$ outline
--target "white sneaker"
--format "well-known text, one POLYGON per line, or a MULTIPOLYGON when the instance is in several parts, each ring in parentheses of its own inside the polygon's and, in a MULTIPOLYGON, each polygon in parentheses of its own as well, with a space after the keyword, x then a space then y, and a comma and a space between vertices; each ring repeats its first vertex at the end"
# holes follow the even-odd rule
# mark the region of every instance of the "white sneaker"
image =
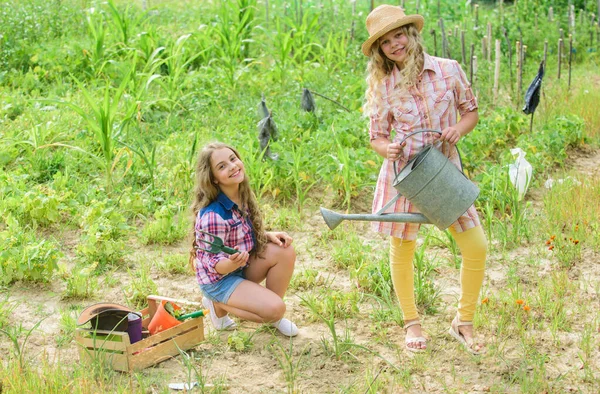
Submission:
POLYGON ((282 319, 276 322, 270 324, 275 328, 282 334, 289 337, 293 337, 297 335, 298 333, 298 329, 296 325, 292 322, 286 318, 282 318, 282 319))
POLYGON ((203 296, 202 303, 205 308, 209 309, 211 321, 213 326, 216 330, 229 330, 234 329, 238 325, 227 315, 219 318, 216 314, 212 300, 208 299, 209 298, 203 296))

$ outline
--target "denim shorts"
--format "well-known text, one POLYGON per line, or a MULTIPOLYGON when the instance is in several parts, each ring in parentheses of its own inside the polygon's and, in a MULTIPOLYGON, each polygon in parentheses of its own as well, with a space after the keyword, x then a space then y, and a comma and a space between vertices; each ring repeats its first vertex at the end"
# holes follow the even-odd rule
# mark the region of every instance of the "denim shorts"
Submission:
POLYGON ((221 303, 226 304, 231 295, 240 283, 245 280, 244 271, 243 269, 239 269, 221 278, 222 279, 217 282, 210 284, 203 284, 199 286, 205 296, 214 301, 221 303))

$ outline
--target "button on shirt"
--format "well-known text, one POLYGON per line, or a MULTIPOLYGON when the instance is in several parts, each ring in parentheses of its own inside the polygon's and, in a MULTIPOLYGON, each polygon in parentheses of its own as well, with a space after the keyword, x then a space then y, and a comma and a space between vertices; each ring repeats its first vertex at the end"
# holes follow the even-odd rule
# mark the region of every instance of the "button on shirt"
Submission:
MULTIPOLYGON (((401 77, 399 69, 395 67, 389 75, 384 78, 377 92, 380 98, 375 104, 371 111, 369 135, 371 139, 382 138, 399 142, 410 132, 422 129, 442 130, 457 123, 458 116, 477 109, 478 105, 465 74, 457 61, 448 59, 439 58, 424 54, 424 66, 416 86, 411 86, 408 90, 395 88, 401 77), (391 136, 391 129, 395 129, 395 136, 391 136)), ((384 160, 378 179, 372 208, 373 213, 377 212, 398 193, 393 187, 394 173, 392 161, 384 160)), ((415 155, 421 151, 423 147, 436 141, 436 133, 418 133, 408 139, 397 164, 399 170, 415 155)), ((373 230, 408 240, 415 240, 420 225, 416 223, 394 223, 372 222, 373 230)), ((459 233, 480 224, 474 205, 452 225, 459 233)), ((392 208, 386 212, 419 212, 405 197, 400 197, 392 208)), ((440 149, 457 167, 461 168, 460 159, 456 149, 445 142, 440 149)))
MULTIPOLYGON (((205 231, 220 237, 226 246, 249 252, 253 249, 255 244, 254 233, 249 217, 244 215, 235 203, 221 192, 214 201, 206 207, 200 210, 196 218, 195 229, 205 231)), ((229 255, 223 252, 213 253, 196 249, 196 276, 199 284, 213 284, 225 276, 216 271, 215 267, 218 262, 224 259, 228 259, 229 255)), ((204 240, 212 241, 212 237, 195 230, 196 245, 201 248, 210 249, 210 245, 200 241, 204 240)))

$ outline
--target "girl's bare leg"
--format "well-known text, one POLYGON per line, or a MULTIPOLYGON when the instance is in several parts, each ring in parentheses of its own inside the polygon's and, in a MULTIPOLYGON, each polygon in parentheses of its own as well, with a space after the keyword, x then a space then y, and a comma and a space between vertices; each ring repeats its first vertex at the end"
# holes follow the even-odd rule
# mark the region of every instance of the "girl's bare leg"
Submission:
POLYGON ((296 256, 294 248, 291 245, 286 248, 281 247, 273 243, 268 243, 262 257, 255 256, 250 258, 249 266, 245 269, 245 277, 252 282, 259 283, 266 279, 266 288, 277 294, 281 299, 285 295, 294 270, 296 256))
POLYGON ((260 323, 271 322, 275 322, 281 319, 285 313, 286 307, 281 298, 272 291, 260 285, 248 280, 245 280, 239 284, 230 297, 227 304, 218 303, 214 303, 215 307, 235 315, 243 319, 260 323))
POLYGON ((248 266, 245 270, 246 281, 242 282, 236 289, 226 304, 214 302, 216 315, 220 318, 229 312, 241 318, 256 322, 273 322, 279 320, 285 312, 285 305, 282 300, 289 285, 294 268, 296 256, 294 248, 290 246, 284 248, 272 243, 268 243, 261 257, 255 256, 251 257, 248 266), (266 278, 266 288, 259 285, 266 278), (279 299, 273 301, 272 296, 279 299))

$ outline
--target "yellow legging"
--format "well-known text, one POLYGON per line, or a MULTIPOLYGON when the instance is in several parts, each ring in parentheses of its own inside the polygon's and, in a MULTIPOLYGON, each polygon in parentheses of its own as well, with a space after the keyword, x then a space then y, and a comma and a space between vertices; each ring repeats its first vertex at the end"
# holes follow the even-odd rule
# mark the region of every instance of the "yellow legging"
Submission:
MULTIPOLYGON (((462 254, 462 261, 460 277, 461 289, 458 311, 461 321, 472 321, 473 319, 480 290, 483 282, 487 249, 487 242, 481 225, 458 234, 453 228, 449 229, 457 244, 462 254)), ((390 247, 390 263, 392 282, 403 313, 404 320, 408 321, 419 318, 416 307, 414 293, 414 277, 413 260, 416 241, 407 241, 391 236, 390 247)))

